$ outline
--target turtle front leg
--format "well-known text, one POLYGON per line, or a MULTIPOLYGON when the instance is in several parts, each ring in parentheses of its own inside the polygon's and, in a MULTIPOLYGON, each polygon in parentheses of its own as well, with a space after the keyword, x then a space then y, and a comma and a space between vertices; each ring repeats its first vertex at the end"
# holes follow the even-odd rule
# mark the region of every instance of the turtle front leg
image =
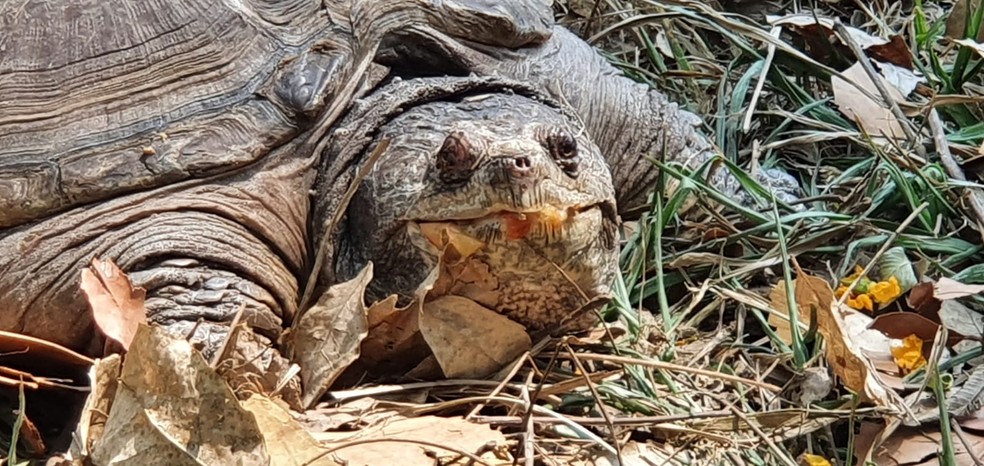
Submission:
POLYGON ((5 306, 0 318, 0 329, 24 333, 93 354, 101 349, 84 296, 79 289, 80 272, 95 257, 114 260, 137 285, 147 289, 148 320, 178 334, 200 342, 207 357, 223 344, 230 322, 241 311, 243 321, 268 340, 275 341, 284 321, 291 319, 297 306, 298 282, 307 258, 305 223, 310 177, 291 170, 280 171, 260 165, 232 180, 194 180, 151 191, 127 195, 91 206, 78 208, 22 228, 0 234, 0 300, 5 306))

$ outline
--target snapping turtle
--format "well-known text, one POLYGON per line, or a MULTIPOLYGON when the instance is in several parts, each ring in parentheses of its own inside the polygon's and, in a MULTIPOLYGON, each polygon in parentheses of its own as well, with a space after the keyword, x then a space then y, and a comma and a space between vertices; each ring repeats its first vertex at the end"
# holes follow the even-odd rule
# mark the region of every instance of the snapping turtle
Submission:
MULTIPOLYGON (((409 294, 435 256, 434 225, 450 225, 482 243, 481 259, 495 280, 484 288, 462 291, 464 295, 533 328, 551 328, 563 323, 574 308, 607 291, 616 266, 618 212, 643 203, 656 173, 648 158, 664 150, 670 160, 694 166, 715 153, 695 129, 697 118, 676 108, 657 92, 623 78, 578 37, 553 24, 549 5, 543 1, 490 2, 486 0, 325 2, 305 0, 217 2, 120 0, 116 2, 29 0, 0 15, 0 301, 0 329, 16 331, 86 351, 95 350, 93 325, 78 285, 79 272, 94 257, 114 259, 146 293, 150 319, 217 345, 227 324, 239 310, 258 333, 272 339, 298 313, 303 290, 326 286, 351 276, 369 260, 378 265, 371 295, 409 294)), ((738 193, 735 181, 718 169, 714 183, 729 194, 738 193)), ((788 178, 770 176, 779 195, 791 192, 788 178)))

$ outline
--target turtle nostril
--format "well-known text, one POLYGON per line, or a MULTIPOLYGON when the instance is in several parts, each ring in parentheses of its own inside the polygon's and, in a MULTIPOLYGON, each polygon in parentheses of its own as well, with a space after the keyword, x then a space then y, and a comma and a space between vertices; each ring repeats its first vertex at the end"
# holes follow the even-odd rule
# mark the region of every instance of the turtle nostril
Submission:
POLYGON ((514 158, 513 163, 515 168, 519 170, 525 171, 531 168, 532 164, 529 158, 525 156, 519 156, 514 158))

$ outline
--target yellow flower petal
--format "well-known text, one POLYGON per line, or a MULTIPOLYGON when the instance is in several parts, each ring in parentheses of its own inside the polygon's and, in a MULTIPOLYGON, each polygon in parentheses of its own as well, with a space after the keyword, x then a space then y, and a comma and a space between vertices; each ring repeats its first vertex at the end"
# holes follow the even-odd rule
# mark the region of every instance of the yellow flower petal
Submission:
POLYGON ((918 369, 926 364, 926 360, 922 353, 923 341, 917 336, 913 334, 908 336, 902 340, 902 346, 893 346, 891 350, 894 360, 904 375, 918 369))
POLYGON ((804 454, 802 458, 802 464, 805 466, 831 466, 831 463, 827 459, 823 457, 818 455, 808 454, 804 454))
POLYGON ((842 279, 842 282, 850 283, 857 280, 861 275, 863 269, 860 265, 856 265, 854 273, 842 279))
POLYGON ((891 302, 902 294, 901 288, 897 278, 893 276, 889 280, 872 284, 868 290, 869 294, 880 304, 887 304, 891 302))
POLYGON ((854 309, 859 310, 866 310, 872 312, 874 308, 874 304, 870 296, 866 294, 860 294, 854 297, 849 297, 847 300, 847 304, 854 309))

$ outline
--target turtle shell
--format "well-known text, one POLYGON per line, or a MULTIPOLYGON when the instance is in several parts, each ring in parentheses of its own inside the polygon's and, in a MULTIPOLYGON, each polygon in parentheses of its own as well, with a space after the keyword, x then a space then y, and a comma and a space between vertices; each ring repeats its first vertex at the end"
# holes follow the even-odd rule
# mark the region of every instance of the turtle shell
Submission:
POLYGON ((332 79, 347 53, 351 37, 321 9, 321 1, 281 0, 274 2, 150 1, 138 0, 53 2, 48 0, 29 0, 0 11, 0 228, 19 225, 77 206, 129 192, 154 188, 186 179, 213 175, 252 163, 303 130, 304 117, 315 112, 338 80, 332 79))

